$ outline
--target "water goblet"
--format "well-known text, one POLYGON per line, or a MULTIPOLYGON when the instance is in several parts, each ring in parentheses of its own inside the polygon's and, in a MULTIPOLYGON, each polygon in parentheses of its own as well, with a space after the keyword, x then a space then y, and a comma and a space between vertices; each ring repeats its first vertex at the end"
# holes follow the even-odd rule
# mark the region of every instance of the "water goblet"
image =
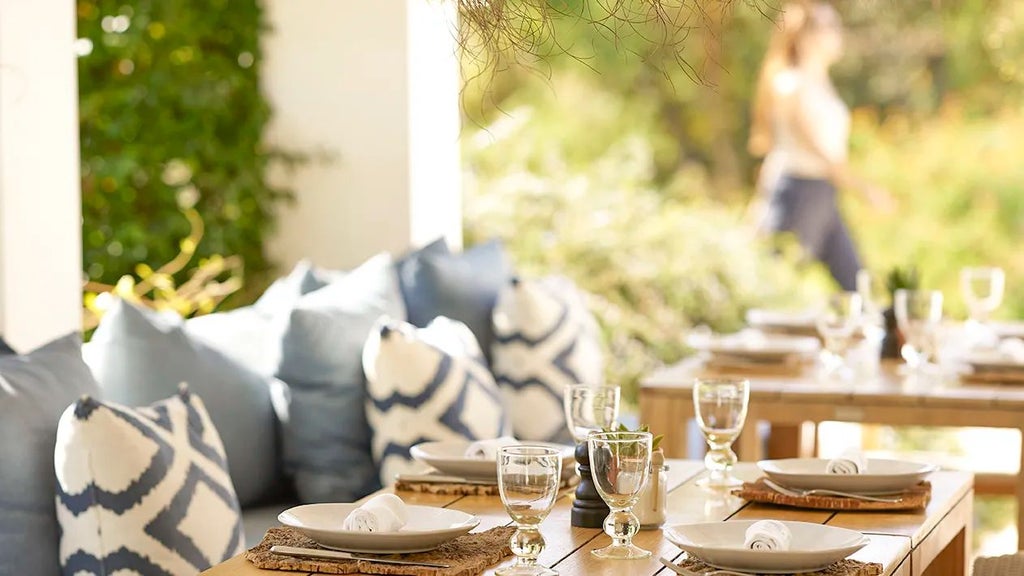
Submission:
POLYGON ((592 474, 597 491, 611 510, 603 522, 604 531, 612 538, 612 545, 591 551, 596 557, 606 559, 633 559, 651 557, 651 552, 633 545, 632 539, 640 527, 640 522, 632 511, 648 479, 651 464, 652 434, 645 432, 603 432, 589 434, 588 442, 592 474))
POLYGON ((587 440, 590 433, 612 428, 618 417, 620 398, 619 387, 609 386, 573 385, 565 388, 564 395, 564 407, 567 425, 577 443, 575 454, 580 481, 576 489, 571 512, 571 524, 578 527, 595 528, 601 527, 610 510, 596 490, 592 479, 587 440))
POLYGON ((709 446, 705 459, 705 466, 709 473, 707 477, 700 479, 697 484, 711 488, 721 488, 743 484, 740 480, 731 475, 730 471, 737 461, 737 457, 731 446, 742 430, 745 422, 749 401, 749 382, 744 379, 703 379, 697 378, 693 388, 693 398, 697 422, 709 446))
POLYGON ((1005 286, 1005 272, 999 267, 968 267, 962 269, 960 274, 961 288, 965 302, 968 308, 970 320, 977 324, 984 324, 987 320, 989 315, 999 307, 1003 298, 1005 286))
POLYGON ((554 448, 524 445, 501 448, 498 458, 498 483, 500 496, 506 510, 516 525, 517 530, 510 540, 510 548, 517 559, 512 566, 494 571, 497 576, 557 576, 558 572, 538 564, 537 559, 546 544, 538 528, 552 508, 556 499, 561 475, 561 452, 554 448))
POLYGON ((588 435, 592 432, 598 432, 612 427, 617 420, 618 416, 620 400, 620 389, 616 386, 594 386, 583 384, 566 386, 564 393, 564 407, 567 424, 572 435, 577 442, 581 443, 586 442, 588 435))
POLYGON ((940 291, 914 290, 901 289, 896 291, 894 298, 894 306, 897 323, 905 342, 901 349, 901 355, 912 372, 921 372, 927 367, 934 352, 934 339, 942 317, 943 295, 940 291))
POLYGON ((850 349, 855 335, 862 324, 863 302, 861 295, 855 292, 843 292, 833 295, 828 299, 826 305, 817 318, 817 327, 824 344, 823 356, 824 364, 827 373, 836 373, 846 367, 846 356, 850 349))

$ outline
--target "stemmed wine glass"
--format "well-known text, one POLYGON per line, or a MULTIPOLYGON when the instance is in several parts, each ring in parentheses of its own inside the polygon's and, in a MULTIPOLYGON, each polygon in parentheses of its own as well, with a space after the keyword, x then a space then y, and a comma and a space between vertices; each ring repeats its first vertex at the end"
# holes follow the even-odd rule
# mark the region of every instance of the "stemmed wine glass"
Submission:
POLYGON ((574 439, 579 443, 585 443, 590 432, 598 432, 612 427, 617 420, 618 416, 620 400, 620 389, 616 386, 594 386, 583 384, 566 386, 564 393, 564 407, 567 424, 574 439))
POLYGON ((562 460, 560 451, 554 448, 535 446, 512 446, 501 448, 498 459, 498 483, 500 496, 506 510, 516 524, 517 530, 510 540, 510 547, 517 560, 512 566, 494 571, 499 576, 557 576, 558 572, 537 564, 537 558, 544 549, 545 541, 538 528, 553 507, 558 492, 562 460))
POLYGON ((742 430, 745 422, 749 401, 749 382, 744 379, 703 379, 697 378, 693 388, 693 399, 697 421, 709 446, 709 450, 705 457, 705 467, 710 472, 708 476, 698 481, 699 485, 714 488, 719 488, 739 485, 743 482, 732 476, 729 472, 737 461, 737 457, 730 447, 742 430))
POLYGON ((588 440, 591 468, 595 486, 602 499, 606 502, 611 511, 604 521, 604 530, 612 539, 612 545, 591 552, 597 557, 607 559, 626 559, 645 558, 651 556, 651 552, 633 545, 632 538, 639 531, 640 523, 632 510, 648 480, 651 462, 652 434, 645 432, 602 432, 589 434, 588 440))
POLYGON ((863 300, 860 294, 853 292, 842 292, 833 295, 828 299, 826 305, 817 318, 817 328, 822 337, 824 344, 824 352, 823 356, 826 372, 835 373, 846 367, 846 356, 853 342, 854 337, 857 331, 861 326, 861 319, 863 311, 863 300))
POLYGON ((936 335, 942 315, 943 295, 940 291, 929 291, 900 289, 896 291, 894 298, 894 306, 897 323, 905 341, 901 349, 901 354, 910 369, 915 372, 921 371, 927 367, 934 352, 936 335))
POLYGON ((1005 272, 999 267, 968 267, 961 270, 960 279, 964 299, 969 311, 970 320, 978 324, 984 324, 987 320, 989 315, 999 307, 1003 298, 1005 286, 1005 272))

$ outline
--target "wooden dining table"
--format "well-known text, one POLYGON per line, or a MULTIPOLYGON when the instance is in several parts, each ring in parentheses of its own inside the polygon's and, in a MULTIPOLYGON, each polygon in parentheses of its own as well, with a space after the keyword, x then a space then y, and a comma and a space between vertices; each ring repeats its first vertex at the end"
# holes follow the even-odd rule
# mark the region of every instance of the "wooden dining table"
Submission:
MULTIPOLYGON (((742 374, 750 381, 750 399, 746 425, 735 446, 743 460, 756 461, 762 457, 766 439, 759 434, 758 421, 771 423, 773 436, 779 428, 795 430, 805 423, 817 424, 828 421, 899 426, 984 427, 1018 429, 1024 439, 1024 385, 963 384, 953 376, 936 376, 908 379, 901 375, 896 362, 884 362, 876 377, 842 381, 822 379, 811 370, 791 375, 742 374)), ((641 420, 652 430, 665 435, 661 445, 667 457, 682 458, 687 456, 687 422, 695 417, 692 395, 694 379, 699 376, 721 376, 730 374, 707 371, 699 357, 693 357, 655 372, 642 381, 640 395, 641 420)), ((1017 474, 978 474, 978 493, 1015 494, 1019 502, 1024 502, 1024 453, 1022 449, 1017 474)), ((1017 520, 1019 548, 1024 549, 1024 506, 1018 505, 1017 520)), ((801 441, 793 434, 790 438, 795 445, 801 441)))
MULTIPOLYGON (((723 490, 711 490, 698 486, 697 480, 705 474, 702 463, 688 460, 668 460, 667 526, 686 523, 766 519, 804 521, 857 530, 867 535, 871 542, 851 557, 856 560, 880 563, 883 576, 963 576, 968 569, 974 478, 970 473, 941 471, 931 474, 932 498, 926 509, 907 511, 863 512, 813 510, 748 503, 723 490)), ((653 552, 652 558, 637 560, 600 560, 589 552, 608 544, 610 540, 600 529, 577 528, 570 525, 571 490, 565 490, 540 528, 547 542, 539 562, 556 569, 562 576, 623 576, 672 575, 659 561, 659 556, 678 561, 684 554, 665 538, 662 529, 643 530, 634 539, 634 543, 653 552)), ((401 492, 400 496, 408 503, 452 508, 475 515, 481 520, 478 530, 511 524, 498 496, 457 496, 401 492)), ((240 555, 204 572, 208 576, 270 576, 274 574, 309 574, 305 572, 288 572, 259 570, 240 555)), ((739 463, 733 473, 740 479, 752 482, 761 475, 754 463, 739 463)), ((501 565, 511 564, 511 557, 501 565)))

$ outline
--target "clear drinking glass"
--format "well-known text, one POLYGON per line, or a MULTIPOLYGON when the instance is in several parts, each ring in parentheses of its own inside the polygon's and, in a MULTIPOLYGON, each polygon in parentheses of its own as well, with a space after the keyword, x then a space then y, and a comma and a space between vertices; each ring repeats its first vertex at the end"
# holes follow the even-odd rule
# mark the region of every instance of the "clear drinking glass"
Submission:
POLYGON ((991 313, 998 309, 1003 299, 1005 286, 1005 272, 999 267, 969 267, 961 269, 960 280, 964 299, 969 311, 970 320, 983 325, 991 313))
POLYGON ((887 306, 887 300, 889 296, 889 292, 884 280, 881 276, 872 273, 866 269, 859 269, 856 275, 856 284, 857 292, 860 296, 862 301, 862 307, 865 315, 876 315, 881 316, 887 306))
POLYGON ((567 424, 573 436, 578 443, 585 442, 591 432, 599 432, 605 429, 613 427, 618 418, 620 399, 620 389, 615 386, 593 386, 582 384, 565 387, 563 401, 567 424))
POLYGON ((494 571, 499 576, 557 576, 558 572, 538 564, 537 559, 546 545, 538 527, 553 507, 558 492, 562 460, 560 451, 553 448, 534 446, 512 446, 501 448, 498 460, 498 480, 500 496, 506 510, 516 525, 517 531, 510 539, 510 547, 517 560, 512 566, 494 571))
POLYGON ((632 510, 648 480, 651 462, 652 434, 645 432, 601 432, 589 434, 588 441, 592 475, 596 489, 611 511, 604 523, 604 530, 612 539, 612 545, 591 552, 597 557, 608 559, 626 559, 645 558, 651 556, 651 552, 633 545, 632 538, 639 531, 640 523, 632 510))
POLYGON ((739 485, 743 482, 728 473, 738 460, 736 455, 730 447, 743 429, 749 403, 749 382, 744 379, 698 379, 694 382, 693 397, 697 421, 709 446, 709 450, 705 457, 705 466, 709 473, 708 477, 698 480, 699 485, 716 488, 739 485))
POLYGON ((863 301, 861 295, 855 292, 842 292, 830 296, 817 319, 817 327, 824 343, 823 360, 827 372, 834 373, 846 367, 846 356, 854 342, 854 338, 861 326, 863 307, 863 301))
POLYGON ((935 351, 935 338, 942 317, 943 295, 940 291, 905 290, 901 289, 896 291, 894 298, 894 308, 898 327, 903 336, 905 342, 901 349, 901 354, 908 366, 914 371, 922 370, 928 366, 935 351))

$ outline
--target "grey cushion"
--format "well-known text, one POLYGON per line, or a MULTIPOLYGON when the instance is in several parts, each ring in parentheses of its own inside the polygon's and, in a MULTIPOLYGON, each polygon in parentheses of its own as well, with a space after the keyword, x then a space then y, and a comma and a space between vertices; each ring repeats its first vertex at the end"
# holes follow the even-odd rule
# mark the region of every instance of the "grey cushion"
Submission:
POLYGON ((96 395, 99 390, 88 368, 81 358, 79 335, 73 334, 54 341, 26 355, 6 355, 0 358, 0 482, 0 574, 29 574, 52 575, 59 574, 58 549, 59 530, 54 505, 55 484, 54 463, 57 423, 65 409, 85 394, 96 395))
POLYGON ((309 261, 303 260, 296 264, 292 271, 286 276, 275 281, 254 304, 255 308, 265 314, 274 314, 289 310, 298 300, 303 295, 325 286, 328 282, 325 278, 326 274, 319 273, 309 261))
POLYGON ((409 252, 396 260, 395 266, 403 299, 407 309, 418 307, 417 299, 418 297, 417 282, 422 259, 429 256, 443 256, 451 253, 446 241, 441 237, 418 249, 409 252))
POLYGON ((106 399, 132 406, 146 405, 174 394, 182 381, 203 398, 225 447, 231 477, 240 502, 244 505, 255 502, 269 493, 277 482, 278 456, 276 437, 277 417, 272 407, 271 390, 275 384, 274 378, 260 375, 186 333, 179 318, 161 314, 118 300, 104 316, 92 339, 88 359, 106 399))
POLYGON ((406 301, 409 322, 418 327, 426 327, 436 316, 443 316, 463 322, 470 328, 488 359, 493 341, 492 312, 499 293, 511 278, 512 268, 500 241, 492 240, 461 253, 447 254, 426 254, 420 257, 406 301))
POLYGON ((247 307, 195 317, 185 321, 184 326, 188 334, 230 357, 237 362, 262 375, 273 375, 279 361, 281 320, 279 316, 266 313, 254 306, 247 307))
POLYGON ((301 298, 290 314, 282 343, 281 361, 277 376, 289 384, 291 395, 290 418, 285 427, 285 465, 294 475, 298 496, 304 501, 351 501, 377 488, 377 475, 370 452, 370 433, 365 414, 365 381, 361 364, 362 349, 370 330, 381 314, 404 320, 405 315, 396 274, 391 259, 384 253, 371 259, 341 279, 301 298))

